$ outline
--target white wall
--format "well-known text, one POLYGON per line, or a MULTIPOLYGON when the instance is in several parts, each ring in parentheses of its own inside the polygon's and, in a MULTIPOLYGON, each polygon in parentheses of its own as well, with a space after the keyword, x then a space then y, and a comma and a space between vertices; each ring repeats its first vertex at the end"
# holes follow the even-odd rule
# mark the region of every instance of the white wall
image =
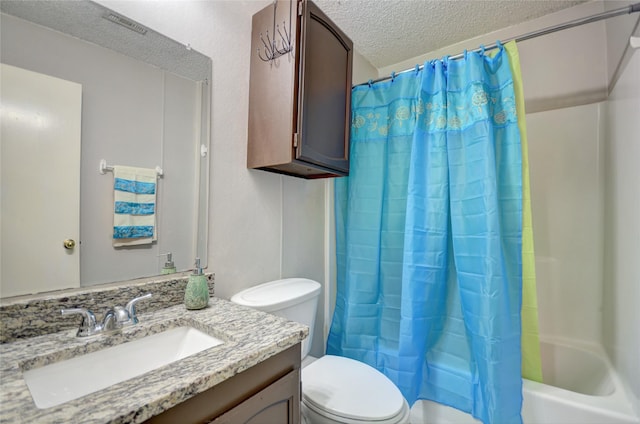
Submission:
POLYGON ((636 412, 640 415, 640 195, 640 114, 640 52, 636 50, 623 70, 607 102, 606 118, 607 122, 606 131, 605 167, 606 173, 605 223, 606 234, 605 243, 604 315, 603 331, 605 347, 623 382, 629 389, 636 412))

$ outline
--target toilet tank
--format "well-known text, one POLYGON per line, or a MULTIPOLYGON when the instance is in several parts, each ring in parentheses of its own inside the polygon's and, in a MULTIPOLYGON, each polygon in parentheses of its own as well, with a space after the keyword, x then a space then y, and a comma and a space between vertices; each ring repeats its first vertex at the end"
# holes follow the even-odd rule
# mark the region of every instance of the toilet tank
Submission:
POLYGON ((246 289, 232 296, 230 300, 237 304, 254 308, 266 312, 309 326, 309 335, 302 343, 302 359, 308 354, 310 347, 310 342, 313 338, 313 334, 317 307, 321 287, 318 282, 303 278, 288 278, 265 283, 246 289))

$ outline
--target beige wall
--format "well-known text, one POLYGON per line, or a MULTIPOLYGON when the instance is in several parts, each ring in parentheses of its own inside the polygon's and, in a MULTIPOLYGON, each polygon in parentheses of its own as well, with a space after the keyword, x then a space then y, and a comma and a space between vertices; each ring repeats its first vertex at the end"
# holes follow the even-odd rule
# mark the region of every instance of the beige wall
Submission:
MULTIPOLYGON (((605 27, 602 21, 533 39, 520 43, 518 47, 520 54, 527 112, 533 112, 568 106, 584 104, 605 100, 607 94, 606 85, 607 80, 605 27)), ((482 44, 489 45, 499 39, 503 40, 540 29, 563 23, 604 11, 603 2, 590 2, 563 10, 547 16, 455 44, 379 70, 381 76, 388 75, 392 72, 410 68, 427 60, 460 53, 466 49, 475 49, 482 44)))
POLYGON ((369 79, 373 79, 377 78, 378 74, 378 70, 369 63, 368 60, 361 55, 356 51, 353 58, 353 75, 352 80, 354 85, 368 81, 369 79))
MULTIPOLYGON (((612 90, 620 74, 624 68, 622 58, 629 47, 629 35, 640 22, 640 17, 637 13, 610 19, 605 21, 605 25, 607 46, 607 73, 609 90, 612 90)), ((628 6, 636 2, 632 1, 607 0, 604 4, 605 10, 608 11, 628 6)))

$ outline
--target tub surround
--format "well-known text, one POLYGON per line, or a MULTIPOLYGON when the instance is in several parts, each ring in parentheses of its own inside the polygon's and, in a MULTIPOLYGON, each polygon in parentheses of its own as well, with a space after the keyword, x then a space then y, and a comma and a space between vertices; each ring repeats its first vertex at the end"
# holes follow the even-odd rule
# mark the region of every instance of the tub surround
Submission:
MULTIPOLYGON (((0 371, 3 381, 0 391, 3 401, 0 405, 0 422, 19 422, 42 423, 80 421, 84 423, 137 423, 142 422, 224 381, 301 342, 308 334, 308 327, 276 316, 236 305, 222 299, 212 298, 208 307, 198 311, 188 311, 182 304, 151 312, 139 313, 140 324, 123 329, 121 333, 87 338, 75 337, 75 328, 51 334, 22 339, 0 345, 0 371), (37 409, 22 376, 23 370, 34 368, 162 331, 184 325, 192 326, 224 341, 222 345, 217 346, 147 373, 137 378, 113 385, 103 390, 52 408, 37 409)), ((135 296, 130 292, 127 297, 135 296)))
MULTIPOLYGON (((185 290, 190 272, 181 272, 174 274, 97 286, 3 299, 0 303, 0 344, 26 338, 38 336, 78 327, 80 320, 79 316, 62 316, 60 310, 64 308, 82 307, 93 311, 100 320, 104 311, 117 305, 124 306, 130 299, 152 292, 153 298, 139 302, 136 306, 139 314, 158 310, 183 303, 185 290)), ((211 296, 214 292, 214 274, 206 273, 211 296)))
MULTIPOLYGON (((542 367, 544 383, 523 379, 523 399, 522 416, 524 423, 547 424, 640 424, 640 418, 635 413, 618 375, 600 346, 559 339, 545 339, 541 340, 542 367)), ((420 400, 411 408, 412 422, 442 422, 464 424, 481 424, 470 415, 442 404, 424 400, 420 400)))

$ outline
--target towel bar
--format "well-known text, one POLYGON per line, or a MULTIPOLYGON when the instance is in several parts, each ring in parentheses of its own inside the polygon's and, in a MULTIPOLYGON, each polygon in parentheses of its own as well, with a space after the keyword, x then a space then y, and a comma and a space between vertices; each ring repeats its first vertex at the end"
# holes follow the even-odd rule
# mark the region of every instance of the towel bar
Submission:
MULTIPOLYGON (((112 166, 108 166, 105 159, 101 159, 99 165, 99 170, 100 174, 104 174, 108 171, 109 172, 113 172, 113 168, 112 166)), ((160 166, 156 166, 155 169, 158 176, 162 176, 164 175, 163 170, 160 166)))

